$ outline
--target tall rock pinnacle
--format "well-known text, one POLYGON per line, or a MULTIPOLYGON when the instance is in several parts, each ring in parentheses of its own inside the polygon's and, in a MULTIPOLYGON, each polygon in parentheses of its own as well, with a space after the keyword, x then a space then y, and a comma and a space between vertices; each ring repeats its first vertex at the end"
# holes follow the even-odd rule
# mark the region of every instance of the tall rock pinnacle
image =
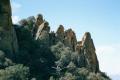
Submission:
POLYGON ((69 47, 74 51, 75 51, 75 47, 77 43, 76 35, 72 29, 69 29, 65 31, 65 37, 64 44, 69 47))
POLYGON ((10 0, 1 0, 0 3, 0 49, 5 51, 6 53, 10 53, 7 55, 11 55, 12 53, 16 53, 18 51, 17 40, 14 29, 13 30, 11 15, 11 11, 10 0))
POLYGON ((93 41, 89 32, 86 32, 83 37, 82 39, 83 40, 79 42, 76 47, 76 51, 80 54, 84 54, 84 55, 86 62, 86 67, 89 67, 87 68, 94 72, 98 72, 99 70, 99 63, 96 55, 95 48, 93 41))
POLYGON ((64 41, 64 35, 65 37, 64 29, 63 25, 60 25, 56 33, 57 35, 57 39, 63 43, 64 41))

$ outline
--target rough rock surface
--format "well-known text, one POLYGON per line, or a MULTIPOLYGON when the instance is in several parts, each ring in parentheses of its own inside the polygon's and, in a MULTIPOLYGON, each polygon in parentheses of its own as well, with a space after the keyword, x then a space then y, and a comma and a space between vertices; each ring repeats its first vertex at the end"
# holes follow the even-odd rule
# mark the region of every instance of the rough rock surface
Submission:
POLYGON ((19 52, 18 51, 17 39, 16 36, 15 31, 12 25, 11 15, 11 11, 10 0, 2 0, 0 3, 0 49, 5 51, 7 54, 7 55, 11 56, 12 54, 13 53, 19 52))
POLYGON ((64 43, 64 35, 65 37, 64 29, 63 25, 60 25, 56 33, 56 34, 58 41, 62 41, 60 42, 64 43))
POLYGON ((44 22, 43 17, 41 14, 38 14, 36 18, 36 26, 39 26, 44 22))
POLYGON ((49 34, 50 28, 48 22, 44 21, 39 27, 36 34, 36 40, 41 38, 40 37, 40 35, 41 37, 44 32, 48 33, 49 36, 49 34))
POLYGON ((70 48, 74 51, 75 51, 75 47, 77 43, 76 35, 75 34, 73 30, 71 29, 69 29, 65 31, 65 35, 64 39, 65 37, 64 42, 65 46, 71 47, 70 48))
POLYGON ((35 39, 42 42, 44 45, 49 46, 50 42, 49 41, 49 34, 50 30, 49 23, 45 21, 39 26, 39 27, 37 31, 35 39))
MULTIPOLYGON (((0 5, 0 69, 8 69, 6 68, 15 64, 11 61, 15 61, 18 65, 18 63, 28 66, 30 69, 30 73, 27 69, 27 74, 28 72, 31 74, 27 75, 29 74, 26 75, 26 69, 25 68, 21 67, 20 72, 24 73, 25 70, 25 74, 20 74, 21 77, 26 76, 26 79, 32 80, 30 78, 34 79, 47 80, 58 80, 106 80, 110 80, 108 76, 107 76, 99 70, 99 63, 96 55, 95 48, 93 41, 89 32, 86 32, 81 41, 77 42, 76 35, 72 29, 69 29, 65 31, 63 25, 60 25, 56 33, 52 31, 51 33, 50 30, 49 23, 44 20, 43 21, 43 17, 40 13, 36 18, 33 16, 29 17, 26 19, 21 20, 21 22, 17 25, 12 25, 11 15, 11 11, 10 0, 1 0, 0 5), (24 71, 21 71, 21 69, 25 69, 24 71), (17 43, 17 37, 18 38, 18 45, 17 43), (19 52, 18 50, 18 46, 19 44, 19 52), (16 38, 16 34, 17 32, 17 36, 16 38), (12 54, 15 53, 17 54, 12 54)), ((22 79, 17 77, 19 76, 15 71, 15 75, 12 77, 16 80, 17 79, 21 80, 22 79)), ((3 77, 5 74, 5 80, 8 80, 5 73, 1 72, 3 77)), ((13 67, 12 70, 16 71, 17 69, 13 67)), ((11 75, 9 79, 13 79, 11 77, 11 75)), ((7 71, 5 70, 0 70, 3 71, 7 71)), ((9 73, 9 72, 10 71, 6 72, 9 73)), ((0 80, 4 80, 2 79, 0 79, 0 80)), ((24 77, 23 80, 25 79, 24 77)))
POLYGON ((55 45, 59 42, 63 43, 65 47, 69 47, 71 51, 72 50, 74 52, 76 53, 72 55, 75 57, 73 58, 73 62, 75 63, 77 67, 82 68, 80 67, 85 67, 94 72, 98 72, 99 70, 99 64, 96 54, 95 49, 95 45, 94 47, 93 41, 89 32, 86 32, 81 41, 77 41, 75 32, 71 29, 65 30, 63 25, 60 25, 57 31, 56 32, 56 33, 52 31, 51 33, 50 30, 49 23, 45 21, 43 21, 43 19, 42 15, 39 15, 36 19, 36 20, 33 18, 31 18, 29 22, 29 19, 27 23, 31 22, 35 25, 31 25, 33 26, 32 28, 34 29, 36 25, 37 29, 36 27, 36 33, 33 34, 36 36, 32 36, 36 38, 34 39, 39 41, 44 45, 45 45, 49 47, 55 45))
POLYGON ((84 59, 86 63, 85 62, 86 66, 87 67, 89 67, 87 68, 94 72, 98 72, 99 70, 99 64, 96 54, 95 49, 95 45, 94 47, 93 41, 89 32, 86 32, 82 39, 82 41, 78 42, 77 47, 76 45, 76 50, 81 56, 82 54, 82 57, 86 58, 84 59))

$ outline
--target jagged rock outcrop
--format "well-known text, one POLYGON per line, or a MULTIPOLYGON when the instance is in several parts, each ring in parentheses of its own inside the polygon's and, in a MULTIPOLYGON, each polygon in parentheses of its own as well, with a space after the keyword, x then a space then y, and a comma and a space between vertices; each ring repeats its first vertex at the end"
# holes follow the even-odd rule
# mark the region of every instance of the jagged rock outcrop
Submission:
POLYGON ((62 41, 60 42, 64 43, 65 33, 64 34, 64 29, 63 25, 60 25, 56 33, 56 34, 58 41, 62 41))
POLYGON ((11 14, 10 0, 1 0, 0 5, 0 70, 1 73, 0 80, 14 80, 12 79, 19 80, 30 80, 34 79, 47 80, 58 80, 110 80, 108 76, 100 71, 99 68, 99 63, 96 55, 95 48, 93 41, 89 32, 86 32, 81 41, 77 42, 76 35, 72 29, 69 29, 65 31, 63 25, 60 25, 56 33, 52 31, 50 33, 50 27, 48 22, 44 20, 42 15, 40 13, 36 18, 33 16, 29 17, 26 19, 21 20, 18 25, 12 25, 11 14), (24 65, 14 65, 16 64, 20 64, 18 63, 22 64, 24 65), (29 67, 24 67, 22 66, 25 65, 29 67), (18 45, 17 43, 17 37, 18 38, 18 45), (19 44, 19 53, 18 50, 18 46, 19 44), (16 34, 17 32, 17 36, 16 38, 16 34), (14 61, 15 63, 11 62, 14 61), (12 76, 11 74, 12 71, 12 76))
POLYGON ((18 48, 16 34, 14 29, 12 25, 11 12, 10 0, 2 0, 0 3, 0 49, 4 51, 6 51, 4 52, 8 55, 6 56, 12 57, 13 56, 12 53, 17 53, 18 52, 18 48))
POLYGON ((65 46, 71 47, 70 48, 74 51, 75 51, 75 47, 77 43, 76 35, 75 34, 73 30, 71 29, 69 29, 65 31, 64 42, 65 46))
POLYGON ((69 47, 74 51, 75 51, 75 47, 77 43, 76 35, 75 34, 73 30, 71 29, 67 29, 69 30, 64 31, 64 29, 63 25, 60 25, 56 33, 57 39, 57 41, 59 41, 63 43, 64 43, 65 46, 69 47))
MULTIPOLYGON (((86 67, 92 71, 94 72, 98 72, 99 70, 99 65, 96 54, 95 49, 95 45, 94 47, 93 41, 89 32, 86 32, 82 39, 82 40, 77 42, 76 35, 74 31, 72 29, 64 30, 64 26, 63 25, 59 25, 59 27, 57 31, 55 32, 57 33, 51 32, 50 31, 49 23, 46 21, 44 21, 42 15, 38 15, 38 16, 35 21, 34 17, 29 18, 29 20, 23 20, 23 23, 27 21, 27 25, 28 26, 29 24, 28 23, 31 22, 30 25, 32 22, 32 25, 31 25, 34 30, 34 28, 36 29, 36 33, 33 34, 36 36, 32 36, 36 38, 34 39, 37 40, 41 42, 43 44, 50 47, 50 46, 55 45, 56 45, 56 43, 60 42, 64 44, 65 46, 70 48, 71 50, 72 51, 76 53, 72 55, 75 57, 73 58, 73 62, 77 65, 76 66, 81 68, 82 67, 86 67)), ((25 26, 26 26, 26 25, 22 25, 25 26)))
POLYGON ((49 23, 45 21, 39 26, 39 27, 36 34, 36 40, 40 41, 46 45, 49 45, 49 34, 50 30, 49 23))
POLYGON ((36 18, 36 24, 35 22, 36 26, 39 26, 44 22, 43 17, 41 14, 38 14, 36 18))
POLYGON ((94 72, 98 72, 99 70, 99 63, 96 55, 95 48, 93 41, 89 32, 86 32, 82 39, 82 41, 78 42, 77 46, 76 47, 76 52, 77 50, 78 54, 82 55, 82 57, 86 58, 84 59, 86 63, 85 63, 87 68, 94 72))

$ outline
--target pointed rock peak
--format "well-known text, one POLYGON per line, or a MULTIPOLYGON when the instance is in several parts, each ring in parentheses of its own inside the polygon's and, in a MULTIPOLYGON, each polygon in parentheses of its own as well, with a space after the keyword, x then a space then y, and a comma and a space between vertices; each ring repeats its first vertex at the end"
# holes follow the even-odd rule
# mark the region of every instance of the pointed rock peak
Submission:
POLYGON ((43 31, 47 32, 48 35, 50 31, 49 23, 46 21, 44 21, 39 27, 36 34, 36 41, 39 37, 40 36, 41 36, 43 31))
POLYGON ((64 44, 69 47, 74 51, 75 51, 75 47, 77 43, 76 35, 72 29, 69 29, 65 31, 65 37, 64 44))
POLYGON ((59 25, 59 27, 57 31, 57 35, 59 33, 64 33, 64 26, 63 25, 59 25))
POLYGON ((84 36, 83 36, 82 40, 91 39, 91 34, 89 32, 85 32, 84 36))
POLYGON ((41 14, 38 14, 36 18, 36 25, 38 26, 42 24, 44 22, 43 17, 41 14))
POLYGON ((37 19, 43 19, 43 15, 42 14, 38 14, 36 18, 37 19))
POLYGON ((74 32, 71 28, 65 31, 66 32, 74 32))
POLYGON ((82 40, 82 49, 86 58, 87 65, 90 70, 94 72, 98 72, 99 70, 99 63, 96 55, 95 48, 93 41, 89 32, 86 32, 83 37, 82 40))
POLYGON ((64 26, 63 25, 59 25, 60 30, 61 29, 64 29, 64 26))
POLYGON ((84 46, 86 46, 90 49, 93 49, 95 52, 95 47, 93 41, 91 37, 91 34, 88 32, 86 32, 83 37, 82 40, 82 46, 86 47, 84 46))
POLYGON ((71 28, 65 31, 65 33, 66 37, 68 35, 72 37, 73 36, 75 36, 75 33, 74 32, 71 28))

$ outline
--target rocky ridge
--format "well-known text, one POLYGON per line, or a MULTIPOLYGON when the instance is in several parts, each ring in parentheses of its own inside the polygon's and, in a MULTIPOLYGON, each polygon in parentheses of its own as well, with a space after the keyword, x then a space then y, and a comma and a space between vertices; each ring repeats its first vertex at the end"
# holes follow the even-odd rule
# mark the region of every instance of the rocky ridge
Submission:
POLYGON ((50 33, 50 28, 49 23, 45 20, 41 14, 38 14, 36 18, 33 16, 29 17, 18 22, 18 24, 13 24, 12 25, 10 0, 3 0, 0 4, 0 55, 0 80, 110 80, 110 79, 107 75, 100 71, 99 66, 99 62, 97 58, 96 51, 93 41, 89 32, 86 32, 83 37, 81 41, 77 41, 75 32, 71 29, 65 30, 63 25, 59 25, 59 26, 56 32, 52 31, 50 33))
MULTIPOLYGON (((35 37, 35 40, 42 41, 44 44, 45 45, 49 46, 50 48, 50 46, 58 43, 59 42, 63 43, 65 46, 70 48, 73 52, 77 52, 82 58, 83 56, 85 61, 86 62, 82 64, 84 64, 84 67, 86 67, 92 71, 97 72, 99 71, 99 63, 96 55, 95 48, 93 41, 89 32, 86 32, 83 37, 81 41, 77 41, 75 32, 71 29, 65 30, 64 29, 63 25, 60 25, 57 30, 56 33, 52 32, 50 32, 50 30, 49 23, 47 21, 43 21, 43 17, 41 16, 40 15, 40 19, 39 16, 36 18, 36 22, 33 24, 37 26, 35 27, 38 27, 36 34, 34 35, 37 35, 32 37, 35 37)), ((23 26, 25 25, 19 24, 23 26)), ((34 26, 33 29, 31 30, 34 30, 34 26)), ((80 61, 82 62, 84 62, 84 61, 80 61)), ((32 32, 31 34, 33 34, 32 32)), ((27 23, 28 25, 28 22, 27 23)))

